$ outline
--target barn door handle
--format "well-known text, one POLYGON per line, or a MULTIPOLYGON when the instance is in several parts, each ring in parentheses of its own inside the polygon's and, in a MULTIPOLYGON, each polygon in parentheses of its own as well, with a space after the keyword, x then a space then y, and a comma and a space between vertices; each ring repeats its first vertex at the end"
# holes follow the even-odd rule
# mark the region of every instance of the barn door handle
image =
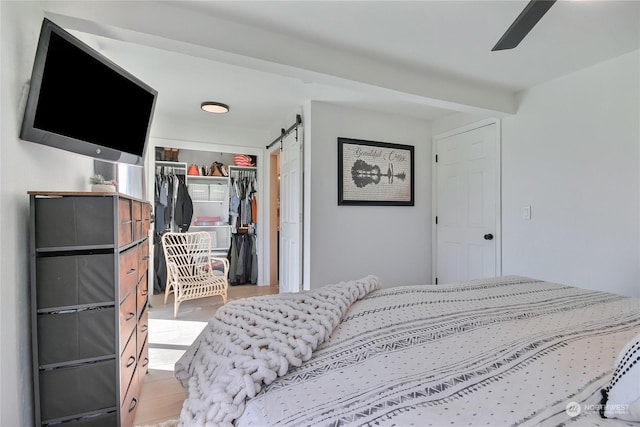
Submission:
POLYGON ((492 234, 488 233, 490 234, 485 234, 484 237, 485 240, 493 240, 494 237, 493 234, 492 234))

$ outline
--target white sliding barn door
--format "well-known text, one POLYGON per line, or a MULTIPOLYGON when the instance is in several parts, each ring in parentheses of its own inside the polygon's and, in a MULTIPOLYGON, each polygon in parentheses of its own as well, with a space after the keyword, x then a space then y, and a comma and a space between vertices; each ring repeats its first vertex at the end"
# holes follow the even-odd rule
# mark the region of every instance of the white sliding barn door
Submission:
POLYGON ((434 276, 440 284, 495 276, 500 273, 500 233, 499 146, 498 123, 493 123, 443 137, 436 137, 435 144, 437 159, 435 165, 436 196, 435 255, 434 276))
POLYGON ((301 290, 302 276, 302 213, 303 205, 302 200, 303 180, 302 171, 303 167, 302 150, 302 131, 299 127, 297 132, 290 133, 282 142, 282 150, 280 158, 280 222, 279 292, 297 292, 301 290))

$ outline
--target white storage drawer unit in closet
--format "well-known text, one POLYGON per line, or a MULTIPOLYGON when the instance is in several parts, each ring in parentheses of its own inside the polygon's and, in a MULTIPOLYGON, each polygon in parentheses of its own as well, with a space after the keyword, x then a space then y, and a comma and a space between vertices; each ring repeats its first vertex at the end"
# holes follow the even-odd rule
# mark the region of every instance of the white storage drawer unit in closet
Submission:
POLYGON ((209 232, 212 238, 212 250, 216 256, 226 256, 230 245, 230 240, 231 234, 228 222, 229 216, 229 177, 205 176, 199 176, 189 175, 187 178, 187 187, 193 203, 193 219, 190 227, 190 231, 205 231, 209 232))

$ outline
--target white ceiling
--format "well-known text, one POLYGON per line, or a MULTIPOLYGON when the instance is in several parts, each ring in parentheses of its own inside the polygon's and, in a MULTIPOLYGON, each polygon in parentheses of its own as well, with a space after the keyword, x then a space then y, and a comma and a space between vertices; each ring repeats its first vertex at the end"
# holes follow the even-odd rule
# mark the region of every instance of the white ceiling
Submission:
POLYGON ((49 2, 51 19, 72 32, 158 90, 157 114, 188 122, 250 129, 277 134, 285 117, 291 117, 307 100, 319 100, 431 119, 459 111, 478 110, 515 113, 515 93, 640 48, 640 1, 558 1, 515 50, 491 53, 491 49, 528 1, 154 1, 132 2, 49 2), (213 117, 198 110, 203 100, 223 101, 231 106, 230 114, 213 117))

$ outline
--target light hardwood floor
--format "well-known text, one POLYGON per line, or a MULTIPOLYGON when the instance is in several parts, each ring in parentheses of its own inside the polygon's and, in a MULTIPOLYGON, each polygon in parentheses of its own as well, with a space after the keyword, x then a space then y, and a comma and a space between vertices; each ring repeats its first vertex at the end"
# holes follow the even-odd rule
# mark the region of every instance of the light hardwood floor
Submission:
MULTIPOLYGON (((177 318, 173 318, 173 299, 171 295, 165 305, 163 301, 164 295, 152 295, 149 317, 149 333, 148 337, 149 353, 149 370, 145 378, 134 424, 138 426, 156 426, 165 422, 178 419, 186 395, 184 390, 174 376, 174 365, 201 331, 218 308, 222 306, 222 298, 218 296, 188 301, 181 303, 177 318)), ((228 300, 278 293, 278 286, 241 285, 239 286, 230 286, 228 292, 228 300)))

